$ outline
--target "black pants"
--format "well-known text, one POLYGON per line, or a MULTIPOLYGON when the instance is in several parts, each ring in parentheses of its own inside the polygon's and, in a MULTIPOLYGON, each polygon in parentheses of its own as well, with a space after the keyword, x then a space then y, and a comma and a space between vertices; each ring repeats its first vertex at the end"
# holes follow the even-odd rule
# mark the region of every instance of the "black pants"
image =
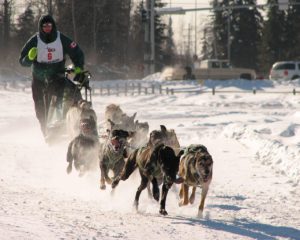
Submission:
POLYGON ((50 102, 48 101, 45 102, 47 95, 49 100, 50 98, 51 100, 51 96, 56 96, 58 101, 57 100, 57 104, 61 104, 64 92, 65 82, 65 78, 60 76, 57 76, 50 78, 46 81, 42 80, 38 78, 33 75, 32 88, 32 95, 34 102, 35 110, 37 119, 39 120, 40 126, 44 136, 45 136, 46 132, 47 119, 46 118, 48 113, 49 107, 50 102))

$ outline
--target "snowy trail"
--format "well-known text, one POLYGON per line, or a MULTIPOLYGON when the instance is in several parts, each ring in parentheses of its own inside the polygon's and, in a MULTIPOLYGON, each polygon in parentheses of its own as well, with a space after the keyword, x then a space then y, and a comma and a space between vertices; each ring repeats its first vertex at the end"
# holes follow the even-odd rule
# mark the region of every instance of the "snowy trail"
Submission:
MULTIPOLYGON (((109 190, 99 191, 99 172, 79 179, 74 171, 70 176, 65 173, 66 164, 65 160, 67 141, 51 148, 44 143, 33 112, 30 93, 14 93, 22 102, 13 101, 9 93, 1 91, 1 109, 5 114, 0 116, 0 175, 1 204, 0 209, 0 229, 1 239, 162 239, 188 240, 204 238, 208 240, 223 239, 300 239, 300 199, 299 186, 286 175, 272 169, 270 165, 262 165, 258 150, 260 140, 243 131, 238 127, 265 129, 266 119, 277 120, 266 126, 273 132, 264 137, 270 140, 275 128, 285 129, 291 124, 284 119, 294 114, 283 106, 291 104, 291 109, 296 109, 300 103, 284 99, 271 110, 260 106, 274 103, 274 99, 266 100, 262 104, 260 100, 234 98, 225 96, 213 97, 202 96, 187 98, 183 101, 177 96, 152 97, 94 98, 94 107, 102 120, 105 105, 112 102, 119 104, 130 115, 138 111, 138 120, 148 121, 152 130, 162 124, 175 129, 181 144, 185 146, 191 143, 201 143, 206 145, 214 159, 214 177, 207 197, 203 220, 195 218, 200 198, 199 189, 194 205, 178 208, 178 186, 170 191, 167 201, 168 216, 163 217, 158 214, 159 206, 143 192, 140 201, 140 210, 137 214, 132 208, 133 198, 140 179, 137 174, 125 182, 121 182, 113 197, 109 190), (258 142, 258 146, 249 143, 258 142)), ((290 134, 289 138, 297 145, 298 141, 290 134)))

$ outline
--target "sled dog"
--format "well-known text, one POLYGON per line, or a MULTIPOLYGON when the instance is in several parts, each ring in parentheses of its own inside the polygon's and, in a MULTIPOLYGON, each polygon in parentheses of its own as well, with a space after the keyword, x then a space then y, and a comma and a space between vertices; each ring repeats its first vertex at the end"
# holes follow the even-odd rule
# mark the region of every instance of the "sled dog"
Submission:
POLYGON ((205 199, 212 179, 213 167, 213 160, 206 147, 202 145, 190 145, 185 149, 184 153, 181 157, 179 168, 179 175, 183 180, 180 191, 179 195, 181 199, 179 206, 187 205, 189 203, 193 203, 195 199, 195 195, 196 187, 202 187, 201 199, 200 204, 198 210, 198 217, 202 217, 204 206, 205 199), (192 186, 192 193, 188 199, 189 187, 192 186))

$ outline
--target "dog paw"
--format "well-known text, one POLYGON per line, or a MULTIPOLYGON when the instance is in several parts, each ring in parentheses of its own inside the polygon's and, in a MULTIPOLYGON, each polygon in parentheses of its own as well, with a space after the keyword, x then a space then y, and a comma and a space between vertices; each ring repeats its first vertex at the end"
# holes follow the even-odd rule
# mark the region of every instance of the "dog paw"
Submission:
POLYGON ((105 190, 106 189, 106 185, 105 184, 101 184, 100 187, 101 190, 105 190))
POLYGON ((67 174, 70 174, 72 171, 72 165, 68 165, 67 169, 66 170, 67 174))
POLYGON ((164 209, 160 209, 159 212, 160 214, 166 216, 164 215, 168 215, 167 211, 164 209))
POLYGON ((112 189, 110 193, 112 197, 115 195, 115 189, 112 189))
POLYGON ((138 202, 136 201, 134 201, 133 206, 134 209, 137 213, 138 209, 138 202))
POLYGON ((203 211, 199 210, 197 216, 197 218, 201 218, 199 219, 203 218, 203 211))
POLYGON ((178 203, 179 207, 183 206, 188 205, 188 202, 186 202, 183 200, 182 200, 178 203))
POLYGON ((111 177, 110 179, 109 177, 105 179, 106 183, 108 184, 112 184, 112 182, 111 177))
POLYGON ((157 201, 159 201, 159 194, 160 196, 159 191, 155 191, 154 193, 153 191, 153 198, 157 201))
POLYGON ((117 186, 118 185, 120 180, 119 179, 115 179, 111 184, 111 186, 114 190, 115 186, 116 188, 117 186))
POLYGON ((195 197, 195 196, 189 198, 189 203, 192 204, 194 203, 195 197))
POLYGON ((158 187, 153 187, 152 192, 153 198, 157 201, 159 201, 160 192, 158 187))

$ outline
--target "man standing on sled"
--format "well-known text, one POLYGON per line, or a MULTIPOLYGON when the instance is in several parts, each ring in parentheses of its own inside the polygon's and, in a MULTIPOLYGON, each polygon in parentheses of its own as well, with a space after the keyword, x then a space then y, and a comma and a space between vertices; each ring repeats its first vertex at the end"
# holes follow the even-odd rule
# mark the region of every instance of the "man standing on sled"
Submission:
POLYGON ((51 96, 56 96, 55 108, 62 108, 62 101, 66 82, 65 79, 65 55, 68 55, 73 63, 75 68, 75 79, 81 77, 83 73, 84 59, 84 54, 78 45, 73 41, 57 30, 55 20, 49 15, 44 15, 39 19, 38 32, 29 39, 22 49, 19 61, 22 66, 28 67, 32 66, 32 95, 34 102, 36 116, 39 121, 43 134, 46 138, 46 134, 47 121, 46 117, 50 106, 45 103, 44 94, 46 90, 50 97, 51 96))

